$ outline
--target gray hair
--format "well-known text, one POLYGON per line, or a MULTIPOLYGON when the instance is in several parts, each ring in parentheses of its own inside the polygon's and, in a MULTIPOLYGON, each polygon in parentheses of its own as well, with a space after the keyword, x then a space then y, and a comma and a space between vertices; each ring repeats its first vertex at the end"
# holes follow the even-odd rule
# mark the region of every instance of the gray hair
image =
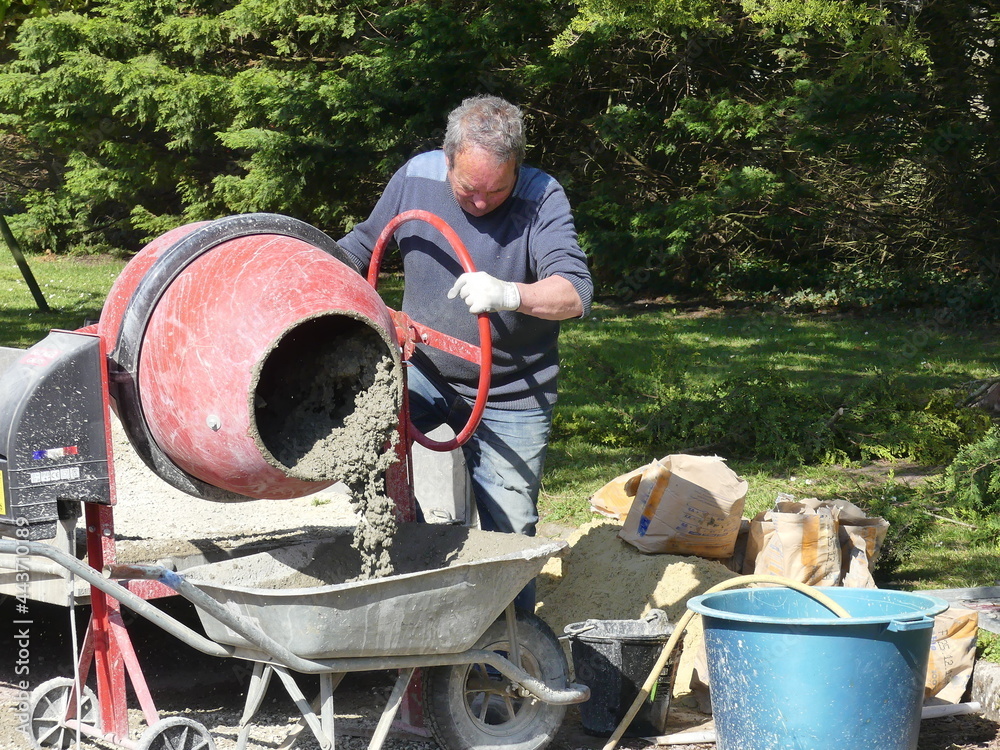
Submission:
POLYGON ((454 157, 472 146, 481 148, 494 156, 499 164, 514 158, 518 167, 522 164, 525 154, 525 141, 523 115, 519 108, 498 97, 483 95, 467 98, 449 114, 443 149, 450 163, 454 162, 454 157))

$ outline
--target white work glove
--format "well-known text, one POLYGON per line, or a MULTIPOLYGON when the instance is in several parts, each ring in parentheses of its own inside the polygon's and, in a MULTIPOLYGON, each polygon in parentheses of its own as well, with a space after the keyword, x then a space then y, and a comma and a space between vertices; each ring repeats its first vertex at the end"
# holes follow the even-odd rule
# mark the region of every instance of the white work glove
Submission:
POLYGON ((473 314, 506 310, 516 310, 521 304, 519 289, 515 283, 499 280, 482 271, 461 274, 447 294, 448 300, 459 296, 464 300, 473 314))

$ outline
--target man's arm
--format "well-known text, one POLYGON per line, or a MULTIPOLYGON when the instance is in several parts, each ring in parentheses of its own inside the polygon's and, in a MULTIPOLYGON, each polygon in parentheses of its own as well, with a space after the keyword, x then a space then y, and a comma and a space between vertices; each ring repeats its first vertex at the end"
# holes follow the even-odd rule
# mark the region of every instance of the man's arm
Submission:
POLYGON ((549 320, 563 320, 582 316, 584 311, 580 296, 573 284, 563 276, 556 275, 531 283, 517 283, 521 303, 516 311, 532 316, 549 320))
POLYGON ((450 299, 460 296, 464 300, 473 314, 513 310, 539 318, 558 321, 583 315, 584 309, 582 298, 572 282, 567 278, 556 275, 531 283, 517 283, 498 279, 484 272, 469 272, 460 275, 446 296, 450 299))
POLYGON ((564 320, 589 314, 594 292, 593 283, 585 255, 579 244, 570 206, 564 191, 554 179, 545 174, 544 194, 531 224, 529 248, 533 278, 538 281, 524 281, 517 284, 522 296, 522 305, 518 308, 520 312, 549 320, 564 320))

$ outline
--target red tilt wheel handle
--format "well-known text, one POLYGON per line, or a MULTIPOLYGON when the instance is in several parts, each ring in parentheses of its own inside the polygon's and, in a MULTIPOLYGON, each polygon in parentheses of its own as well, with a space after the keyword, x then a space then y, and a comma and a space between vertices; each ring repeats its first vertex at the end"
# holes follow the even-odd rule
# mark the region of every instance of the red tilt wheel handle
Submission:
MULTIPOLYGON (((492 343, 490 321, 487 313, 477 313, 480 344, 477 350, 465 342, 423 327, 421 341, 480 365, 480 372, 476 396, 469 420, 453 439, 446 441, 435 441, 427 437, 410 422, 408 426, 415 440, 423 446, 436 451, 448 451, 465 444, 480 423, 488 399, 492 366, 492 343)), ((443 235, 450 245, 465 272, 475 272, 476 268, 464 244, 452 228, 437 215, 423 210, 408 210, 394 217, 385 227, 378 238, 373 251, 367 278, 368 283, 376 290, 382 259, 389 241, 398 227, 407 221, 420 220, 429 223, 443 235)), ((408 317, 402 316, 404 323, 402 330, 404 359, 409 359, 414 347, 413 333, 416 329, 408 317)))

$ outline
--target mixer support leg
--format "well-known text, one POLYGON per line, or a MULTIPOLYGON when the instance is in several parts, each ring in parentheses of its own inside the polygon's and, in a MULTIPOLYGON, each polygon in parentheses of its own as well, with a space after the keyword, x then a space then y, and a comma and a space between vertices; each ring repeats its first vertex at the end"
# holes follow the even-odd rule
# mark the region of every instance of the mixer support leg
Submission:
MULTIPOLYGON (((129 679, 148 725, 153 726, 159 718, 121 613, 120 603, 115 599, 92 587, 91 602, 91 617, 79 662, 80 682, 86 682, 92 665, 95 669, 101 725, 105 734, 123 740, 128 738, 126 675, 129 679)), ((85 503, 85 516, 88 528, 87 539, 89 564, 100 571, 105 563, 115 561, 112 507, 85 503)))

